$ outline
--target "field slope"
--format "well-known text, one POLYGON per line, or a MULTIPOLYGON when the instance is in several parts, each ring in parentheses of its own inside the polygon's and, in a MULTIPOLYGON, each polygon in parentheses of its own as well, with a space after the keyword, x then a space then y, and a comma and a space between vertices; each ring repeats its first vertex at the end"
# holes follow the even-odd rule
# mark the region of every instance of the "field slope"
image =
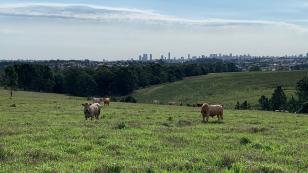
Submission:
POLYGON ((225 73, 211 74, 204 76, 192 77, 178 82, 154 86, 136 91, 133 95, 140 103, 150 103, 154 100, 159 100, 161 103, 165 104, 171 101, 174 102, 182 102, 185 104, 193 104, 198 102, 221 103, 229 108, 233 108, 237 101, 243 102, 246 100, 253 105, 256 105, 259 98, 263 95, 269 96, 270 97, 274 89, 279 85, 283 86, 283 87, 289 95, 294 93, 296 83, 305 76, 308 76, 308 71, 294 71, 290 72, 251 72, 229 73, 225 73))
POLYGON ((303 115, 252 111, 225 111, 225 122, 218 122, 214 119, 210 119, 210 123, 206 124, 201 123, 199 109, 188 107, 178 107, 138 104, 112 103, 110 107, 103 107, 104 118, 98 121, 84 121, 81 104, 86 100, 80 98, 51 94, 24 92, 17 92, 15 98, 10 101, 7 91, 0 90, 0 172, 136 172, 305 172, 308 168, 308 117, 303 115))

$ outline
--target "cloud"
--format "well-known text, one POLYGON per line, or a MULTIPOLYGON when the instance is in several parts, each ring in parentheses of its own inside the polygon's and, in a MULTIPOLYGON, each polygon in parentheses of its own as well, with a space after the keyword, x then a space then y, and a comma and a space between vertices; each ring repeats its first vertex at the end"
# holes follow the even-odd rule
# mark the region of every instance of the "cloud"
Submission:
POLYGON ((292 23, 272 21, 254 20, 240 20, 218 19, 209 19, 199 20, 183 18, 172 16, 165 15, 149 10, 132 9, 124 8, 118 8, 85 4, 72 4, 50 3, 21 3, 17 4, 8 4, 0 5, 0 15, 15 16, 38 17, 59 18, 70 19, 87 20, 105 22, 103 21, 112 22, 141 22, 155 24, 164 24, 191 25, 205 27, 224 27, 247 26, 277 26, 304 31, 306 30, 298 25, 292 23))

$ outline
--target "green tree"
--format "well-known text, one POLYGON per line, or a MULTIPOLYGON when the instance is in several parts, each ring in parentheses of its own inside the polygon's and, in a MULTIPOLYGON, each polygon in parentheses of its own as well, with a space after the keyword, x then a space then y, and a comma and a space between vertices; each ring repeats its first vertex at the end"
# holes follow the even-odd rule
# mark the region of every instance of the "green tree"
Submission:
POLYGON ((136 77, 131 70, 130 70, 126 68, 121 68, 116 71, 115 76, 114 85, 118 94, 122 95, 126 95, 131 93, 136 87, 136 77))
POLYGON ((282 87, 283 86, 278 86, 274 91, 273 95, 272 93, 271 101, 272 109, 273 111, 278 110, 286 110, 287 103, 287 99, 282 87))
POLYGON ((54 83, 55 83, 53 88, 53 92, 60 93, 64 93, 64 77, 61 73, 57 73, 59 74, 56 74, 54 78, 55 78, 54 83))
POLYGON ((304 77, 303 79, 297 82, 296 88, 299 101, 300 102, 302 103, 308 101, 308 77, 304 77))
POLYGON ((287 109, 289 112, 294 112, 298 111, 301 107, 301 105, 298 100, 296 100, 293 96, 288 100, 287 109))
POLYGON ((245 101, 240 105, 240 109, 245 110, 247 110, 251 108, 250 104, 246 101, 245 101))
POLYGON ((13 90, 16 89, 17 85, 17 83, 18 77, 16 72, 13 66, 9 66, 5 68, 5 86, 10 88, 10 96, 13 97, 13 90))
POLYGON ((94 77, 97 84, 97 91, 99 96, 109 96, 111 95, 113 91, 112 90, 112 82, 114 78, 114 73, 106 66, 100 66, 96 71, 94 77))
POLYGON ((263 95, 264 96, 260 96, 262 97, 258 100, 260 107, 261 105, 261 110, 266 110, 267 111, 271 110, 271 106, 269 98, 267 98, 267 97, 263 95))

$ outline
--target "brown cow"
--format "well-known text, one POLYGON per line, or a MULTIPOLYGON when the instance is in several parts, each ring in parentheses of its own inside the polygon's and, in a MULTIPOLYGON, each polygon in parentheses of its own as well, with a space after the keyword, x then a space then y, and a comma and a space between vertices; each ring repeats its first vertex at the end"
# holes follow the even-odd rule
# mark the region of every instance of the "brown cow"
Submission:
POLYGON ((203 122, 209 122, 208 121, 208 120, 211 115, 212 119, 215 115, 216 116, 218 117, 218 120, 223 120, 223 118, 224 110, 223 105, 210 105, 206 103, 205 102, 202 106, 201 111, 201 113, 203 117, 203 122), (206 117, 206 121, 205 120, 206 117))
POLYGON ((109 106, 110 104, 110 98, 103 98, 104 106, 109 106))

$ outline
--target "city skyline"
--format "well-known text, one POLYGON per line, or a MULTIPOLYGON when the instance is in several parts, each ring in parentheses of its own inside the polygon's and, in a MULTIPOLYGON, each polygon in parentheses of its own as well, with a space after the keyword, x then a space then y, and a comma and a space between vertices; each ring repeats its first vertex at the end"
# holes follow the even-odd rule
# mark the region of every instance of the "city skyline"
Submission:
POLYGON ((286 1, 271 0, 251 1, 236 0, 231 2, 224 0, 217 2, 207 0, 179 1, 172 0, 167 2, 160 0, 154 2, 134 0, 126 0, 112 1, 104 0, 100 1, 96 0, 85 1, 59 0, 54 1, 42 0, 25 1, 17 0, 10 1, 5 0, 0 3, 0 43, 1 49, 0 58, 15 59, 69 59, 114 60, 135 58, 141 52, 150 52, 158 59, 162 52, 175 52, 172 57, 181 57, 189 52, 196 55, 201 55, 206 53, 221 52, 221 54, 253 54, 257 56, 279 56, 299 54, 308 52, 306 41, 308 37, 308 14, 304 11, 308 9, 308 3, 302 0, 286 1))

